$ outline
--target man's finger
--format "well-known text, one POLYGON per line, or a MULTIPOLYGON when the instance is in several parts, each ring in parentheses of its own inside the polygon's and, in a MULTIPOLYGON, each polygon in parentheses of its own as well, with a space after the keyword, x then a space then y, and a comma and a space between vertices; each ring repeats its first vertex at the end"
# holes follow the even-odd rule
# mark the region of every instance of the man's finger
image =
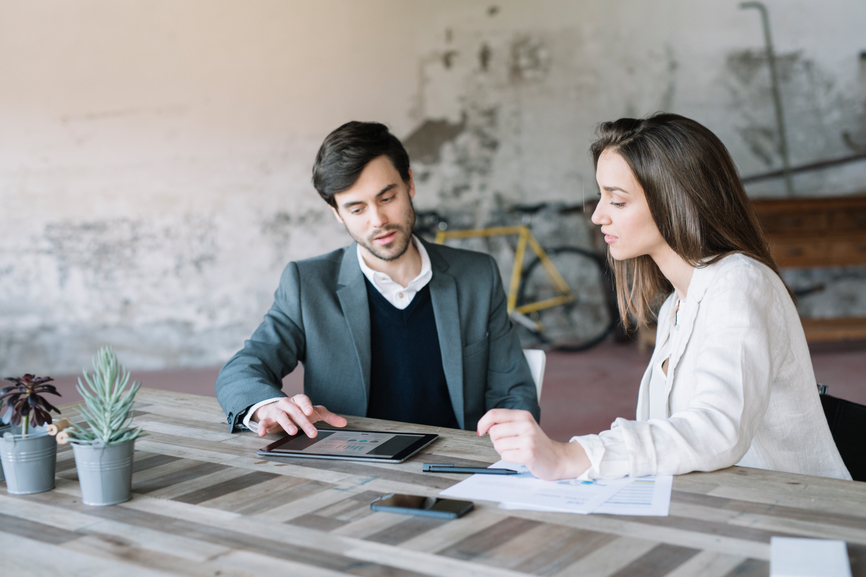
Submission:
POLYGON ((267 433, 270 434, 276 434, 285 430, 283 428, 278 422, 272 422, 266 429, 267 433))
POLYGON ((281 424, 276 421, 276 414, 265 413, 258 422, 257 434, 261 437, 267 434, 272 434, 282 430, 281 424))
POLYGON ((277 411, 276 418, 277 421, 284 431, 290 435, 294 435, 299 431, 295 425, 286 413, 282 411, 277 411))
POLYGON ((261 437, 265 436, 269 432, 268 429, 269 425, 268 424, 272 422, 270 419, 265 418, 258 421, 257 435, 261 437))
POLYGON ((317 430, 308 417, 299 406, 290 399, 283 399, 279 404, 279 408, 283 410, 298 428, 303 430, 310 438, 314 438, 317 434, 317 430))
POLYGON ((312 415, 315 410, 310 400, 306 395, 302 394, 297 394, 290 399, 294 402, 301 410, 306 416, 312 415))

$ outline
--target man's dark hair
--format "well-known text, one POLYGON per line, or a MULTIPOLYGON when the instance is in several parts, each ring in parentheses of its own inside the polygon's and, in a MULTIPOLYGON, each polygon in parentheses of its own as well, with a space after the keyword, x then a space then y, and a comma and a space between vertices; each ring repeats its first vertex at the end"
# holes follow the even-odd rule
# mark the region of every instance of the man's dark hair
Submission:
POLYGON ((318 151, 312 173, 312 183, 320 195, 329 205, 336 208, 335 194, 346 191, 353 186, 368 163, 378 157, 384 155, 388 157, 404 181, 409 182, 409 156, 400 141, 391 133, 385 125, 379 123, 351 121, 339 127, 327 136, 318 151))

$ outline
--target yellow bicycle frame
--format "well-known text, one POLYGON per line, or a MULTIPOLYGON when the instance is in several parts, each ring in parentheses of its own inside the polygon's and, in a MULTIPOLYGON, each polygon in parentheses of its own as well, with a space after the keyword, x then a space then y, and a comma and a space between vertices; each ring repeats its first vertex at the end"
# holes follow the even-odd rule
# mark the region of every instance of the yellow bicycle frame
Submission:
POLYGON ((575 300, 575 295, 530 230, 528 225, 496 227, 448 231, 444 230, 438 230, 435 240, 436 244, 444 244, 447 239, 459 239, 485 237, 519 235, 511 277, 507 303, 507 310, 510 315, 514 311, 525 315, 532 312, 557 306, 575 300), (516 306, 518 293, 523 271, 523 265, 527 244, 540 260, 558 295, 554 297, 534 302, 516 306))

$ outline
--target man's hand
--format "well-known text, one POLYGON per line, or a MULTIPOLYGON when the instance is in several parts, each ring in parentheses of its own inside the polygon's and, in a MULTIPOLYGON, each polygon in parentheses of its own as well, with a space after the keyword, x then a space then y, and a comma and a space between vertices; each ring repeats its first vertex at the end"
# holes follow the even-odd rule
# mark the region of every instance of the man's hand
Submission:
POLYGON ((283 429, 290 435, 295 435, 300 428, 311 439, 317 435, 317 430, 313 423, 320 421, 324 421, 333 426, 344 427, 347 423, 346 419, 329 411, 323 405, 313 406, 309 398, 302 393, 258 408, 250 419, 258 422, 258 435, 261 437, 269 433, 276 433, 283 429))
POLYGON ((501 409, 491 409, 479 420, 477 428, 478 436, 489 434, 495 449, 503 460, 524 465, 538 478, 546 480, 553 480, 577 477, 589 468, 590 462, 580 443, 563 443, 551 440, 541 429, 529 412, 521 410, 501 409))

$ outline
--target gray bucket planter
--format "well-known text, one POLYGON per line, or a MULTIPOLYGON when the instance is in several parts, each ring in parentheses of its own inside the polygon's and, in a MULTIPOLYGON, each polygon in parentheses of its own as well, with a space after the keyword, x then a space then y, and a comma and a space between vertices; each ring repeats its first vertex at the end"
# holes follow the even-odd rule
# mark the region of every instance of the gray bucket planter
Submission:
POLYGON ((43 492, 53 489, 55 485, 55 473, 57 444, 55 438, 47 433, 44 429, 32 431, 26 437, 20 434, 20 427, 15 427, 10 431, 6 431, 0 439, 0 457, 5 475, 8 493, 21 495, 43 492))
POLYGON ((134 439, 119 444, 105 445, 99 440, 90 445, 73 444, 73 451, 84 504, 98 506, 111 505, 127 501, 131 498, 131 483, 134 447, 134 439))
MULTIPOLYGON (((4 433, 12 429, 13 428, 8 425, 0 425, 0 438, 2 438, 4 433)), ((0 465, 0 481, 6 480, 5 479, 3 475, 3 467, 4 466, 0 465)))
MULTIPOLYGON (((12 429, 9 425, 0 425, 0 437, 1 439, 4 434, 4 433, 12 429)), ((4 476, 2 465, 0 465, 0 481, 4 481, 5 477, 4 476)))

